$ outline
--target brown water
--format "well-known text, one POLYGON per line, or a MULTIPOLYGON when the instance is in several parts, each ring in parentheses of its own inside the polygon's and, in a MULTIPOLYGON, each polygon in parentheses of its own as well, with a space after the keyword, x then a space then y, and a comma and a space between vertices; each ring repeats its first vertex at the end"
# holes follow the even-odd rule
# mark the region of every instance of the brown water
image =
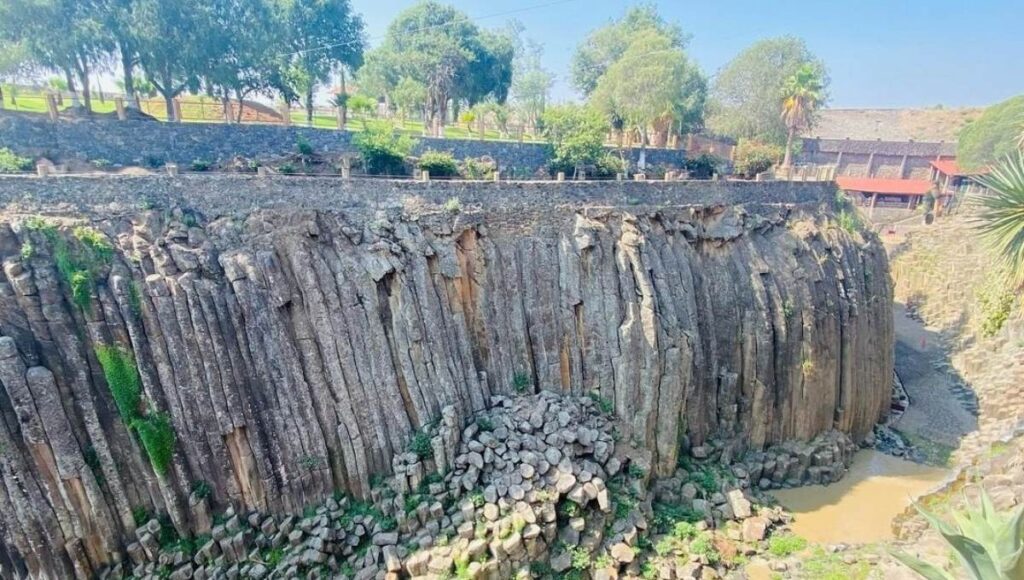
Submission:
POLYGON ((848 473, 838 482, 828 486, 810 486, 772 492, 779 502, 795 515, 792 528, 795 533, 813 542, 828 543, 865 543, 892 538, 891 520, 910 505, 911 501, 937 485, 948 474, 946 469, 917 464, 871 450, 864 450, 856 455, 848 473))

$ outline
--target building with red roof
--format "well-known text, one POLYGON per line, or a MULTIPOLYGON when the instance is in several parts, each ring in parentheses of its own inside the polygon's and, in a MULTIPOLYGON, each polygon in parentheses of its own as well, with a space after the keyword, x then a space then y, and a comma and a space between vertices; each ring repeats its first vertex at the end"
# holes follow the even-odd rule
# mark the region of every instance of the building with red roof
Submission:
POLYGON ((919 179, 906 179, 863 177, 837 176, 835 180, 839 188, 851 196, 862 205, 873 207, 879 206, 915 208, 928 193, 936 189, 935 185, 931 180, 919 179))

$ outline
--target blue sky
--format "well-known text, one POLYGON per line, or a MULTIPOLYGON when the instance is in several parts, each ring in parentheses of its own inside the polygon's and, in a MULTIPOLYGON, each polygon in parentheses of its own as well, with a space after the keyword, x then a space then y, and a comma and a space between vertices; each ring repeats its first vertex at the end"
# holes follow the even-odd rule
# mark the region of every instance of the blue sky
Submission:
MULTIPOLYGON (((1024 0, 763 0, 662 0, 655 3, 666 18, 677 22, 693 36, 688 53, 711 75, 746 46, 763 37, 791 34, 804 38, 813 52, 825 60, 832 76, 832 107, 920 107, 940 104, 951 107, 987 105, 1024 92, 1024 0)), ((499 27, 512 17, 525 25, 525 35, 545 45, 544 64, 558 76, 553 94, 556 100, 575 99, 567 73, 574 49, 589 31, 621 15, 633 3, 602 0, 448 0, 484 27, 499 27)), ((364 16, 372 45, 378 42, 392 18, 414 2, 407 0, 352 0, 353 7, 364 16)))

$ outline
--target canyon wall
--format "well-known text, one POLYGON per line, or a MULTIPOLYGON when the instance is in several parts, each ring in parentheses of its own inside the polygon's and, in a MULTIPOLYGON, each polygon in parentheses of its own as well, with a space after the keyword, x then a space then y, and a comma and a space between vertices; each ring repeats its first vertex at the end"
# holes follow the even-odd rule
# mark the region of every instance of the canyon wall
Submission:
POLYGON ((494 186, 253 178, 0 179, 0 424, 0 528, 4 541, 0 565, 22 565, 36 576, 85 577, 119 559, 136 526, 133 511, 164 512, 183 535, 208 516, 207 504, 294 513, 339 491, 365 498, 375 475, 390 473, 393 457, 447 410, 462 418, 488 405, 491 395, 543 390, 598 396, 622 419, 621 440, 648 450, 654 474, 672 474, 680 451, 714 439, 738 453, 793 439, 806 440, 834 428, 863 439, 888 409, 892 367, 891 285, 885 253, 874 235, 843 230, 831 217, 832 189, 816 184, 655 184, 494 186))

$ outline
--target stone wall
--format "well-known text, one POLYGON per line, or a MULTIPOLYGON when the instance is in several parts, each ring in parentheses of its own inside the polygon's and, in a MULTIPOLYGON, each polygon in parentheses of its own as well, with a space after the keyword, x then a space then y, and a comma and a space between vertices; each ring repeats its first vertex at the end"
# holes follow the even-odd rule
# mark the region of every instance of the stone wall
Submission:
MULTIPOLYGON (((355 155, 356 151, 352 143, 353 132, 292 126, 286 127, 277 125, 197 123, 171 124, 149 121, 80 120, 52 122, 46 119, 19 115, 5 115, 0 111, 0 148, 7 147, 24 156, 46 157, 52 160, 104 160, 117 165, 160 165, 170 162, 186 165, 197 159, 227 162, 236 156, 263 158, 294 153, 299 138, 307 140, 316 152, 331 155, 355 155)), ((521 177, 531 176, 544 168, 551 156, 547 144, 461 139, 419 138, 414 154, 429 150, 449 151, 457 158, 489 156, 497 161, 502 171, 521 177)), ((650 149, 645 153, 648 165, 679 168, 686 157, 683 150, 650 149)), ((625 153, 635 164, 639 156, 639 150, 630 150, 625 153)))
POLYGON ((892 367, 891 288, 885 254, 874 235, 845 232, 817 202, 829 191, 821 186, 716 184, 701 195, 701 184, 606 184, 603 199, 588 185, 467 184, 455 192, 440 185, 325 180, 179 179, 11 178, 0 180, 0 410, 0 526, 8 558, 21 560, 36 576, 83 577, 120 558, 134 531, 133 508, 167 513, 181 533, 189 533, 212 506, 292 514, 341 490, 366 498, 374 476, 388 473, 418 432, 442 418, 455 430, 497 395, 546 390, 575 395, 596 394, 621 420, 621 442, 646 449, 654 475, 674 474, 680 452, 714 440, 734 455, 839 429, 860 441, 887 412, 892 367), (172 453, 158 470, 158 451, 125 413, 165 418, 174 434, 172 453), (137 384, 134 407, 111 394, 137 384), (98 356, 112 349, 129 362, 113 367, 98 356), (197 481, 213 493, 204 500, 194 493, 197 481), (462 200, 460 212, 444 201, 454 195, 462 200), (799 207, 768 203, 803 199, 799 207))

